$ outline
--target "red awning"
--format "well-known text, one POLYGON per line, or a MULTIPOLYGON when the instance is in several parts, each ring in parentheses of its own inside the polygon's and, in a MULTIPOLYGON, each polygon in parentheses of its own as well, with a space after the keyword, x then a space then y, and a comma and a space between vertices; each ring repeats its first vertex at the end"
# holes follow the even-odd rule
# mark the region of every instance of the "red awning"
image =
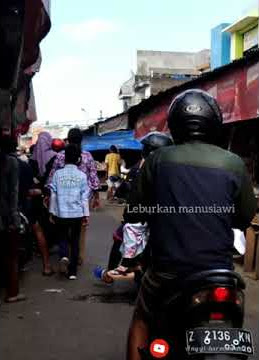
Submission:
POLYGON ((202 77, 194 82, 187 83, 182 87, 176 88, 176 92, 171 89, 172 93, 171 97, 167 92, 160 94, 155 106, 152 106, 152 101, 155 100, 155 96, 150 102, 150 110, 139 112, 134 125, 135 129, 135 137, 140 138, 151 131, 167 131, 167 127, 166 123, 167 117, 167 111, 172 100, 182 91, 189 88, 199 88, 207 91, 216 98, 223 112, 224 123, 228 123, 256 118, 259 116, 259 61, 256 62, 240 63, 240 66, 227 66, 224 71, 217 71, 217 76, 212 71, 213 76, 202 77))

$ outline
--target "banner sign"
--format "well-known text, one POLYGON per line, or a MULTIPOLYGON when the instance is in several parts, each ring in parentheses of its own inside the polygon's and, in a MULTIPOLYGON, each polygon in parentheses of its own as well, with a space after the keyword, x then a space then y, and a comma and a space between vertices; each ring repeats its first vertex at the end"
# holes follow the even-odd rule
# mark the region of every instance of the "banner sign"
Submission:
MULTIPOLYGON (((243 66, 240 68, 230 68, 228 73, 226 72, 220 74, 214 80, 200 79, 200 83, 196 83, 195 88, 199 88, 209 92, 213 96, 217 99, 223 114, 224 123, 229 123, 251 119, 259 117, 259 62, 243 66)), ((167 126, 167 112, 171 102, 179 93, 173 95, 171 99, 164 100, 164 103, 158 106, 153 110, 148 113, 140 115, 135 125, 135 137, 139 139, 151 131, 168 131, 167 126)), ((195 87, 190 84, 190 88, 195 87)))
POLYGON ((167 126, 167 113, 169 104, 167 104, 159 107, 150 113, 146 114, 145 115, 140 117, 140 119, 136 122, 135 127, 135 133, 134 133, 136 138, 141 138, 151 131, 167 132, 168 131, 167 126))

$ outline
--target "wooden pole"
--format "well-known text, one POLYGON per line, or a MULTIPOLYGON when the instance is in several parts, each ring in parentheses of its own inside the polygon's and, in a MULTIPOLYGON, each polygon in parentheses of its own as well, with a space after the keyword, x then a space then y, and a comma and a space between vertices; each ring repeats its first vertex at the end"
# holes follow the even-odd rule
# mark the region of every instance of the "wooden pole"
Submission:
POLYGON ((247 272, 252 272, 254 269, 254 265, 255 251, 256 235, 254 229, 251 227, 250 226, 247 230, 246 235, 246 251, 244 261, 244 271, 247 272))

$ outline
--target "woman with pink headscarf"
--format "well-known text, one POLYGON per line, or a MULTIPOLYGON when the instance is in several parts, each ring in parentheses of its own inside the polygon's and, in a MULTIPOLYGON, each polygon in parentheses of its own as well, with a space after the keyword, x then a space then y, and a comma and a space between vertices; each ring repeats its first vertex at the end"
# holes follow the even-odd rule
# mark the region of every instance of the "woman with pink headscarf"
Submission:
POLYGON ((38 139, 33 152, 32 161, 33 159, 36 163, 37 161, 39 176, 42 180, 46 172, 48 165, 50 161, 55 159, 57 152, 53 151, 52 146, 52 142, 53 140, 51 135, 47 132, 41 132, 38 137, 38 139))
MULTIPOLYGON (((57 154, 56 152, 52 150, 52 139, 51 135, 47 132, 43 132, 39 134, 37 142, 34 148, 33 153, 31 160, 36 164, 37 172, 39 174, 34 174, 40 182, 43 191, 44 185, 44 180, 46 177, 46 172, 49 167, 51 168, 50 164, 54 161, 57 154)), ((42 256, 43 264, 43 276, 50 276, 54 273, 51 268, 48 245, 46 239, 41 223, 43 209, 42 198, 40 197, 33 199, 33 215, 31 221, 33 230, 37 240, 39 249, 42 256)))

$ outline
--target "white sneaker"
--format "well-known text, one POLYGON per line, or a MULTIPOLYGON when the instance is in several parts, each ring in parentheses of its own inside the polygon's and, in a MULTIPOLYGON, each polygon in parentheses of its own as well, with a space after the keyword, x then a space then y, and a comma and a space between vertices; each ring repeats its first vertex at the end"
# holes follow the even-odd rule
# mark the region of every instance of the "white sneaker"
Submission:
POLYGON ((69 273, 68 272, 69 259, 67 257, 63 257, 63 259, 62 257, 59 263, 60 271, 60 273, 65 274, 69 273))
POLYGON ((77 280, 77 276, 74 275, 70 275, 69 278, 69 280, 77 280))

